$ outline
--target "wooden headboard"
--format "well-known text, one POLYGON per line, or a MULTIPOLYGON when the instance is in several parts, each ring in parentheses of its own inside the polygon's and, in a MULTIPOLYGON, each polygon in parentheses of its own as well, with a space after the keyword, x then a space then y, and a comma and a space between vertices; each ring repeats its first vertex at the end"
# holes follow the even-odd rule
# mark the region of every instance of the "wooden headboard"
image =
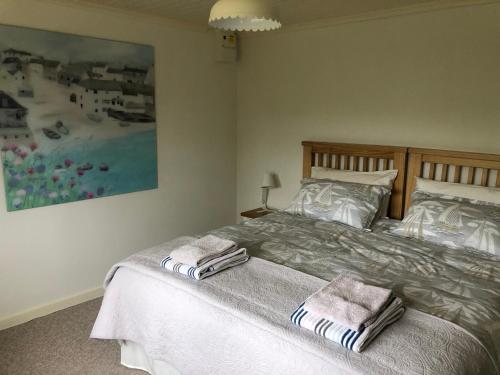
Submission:
POLYGON ((414 190, 416 181, 414 177, 419 177, 433 180, 458 183, 500 187, 500 155, 428 149, 414 148, 408 148, 409 160, 406 191, 406 210, 409 208, 411 200, 411 194, 414 190))
POLYGON ((402 219, 403 215, 406 166, 407 148, 403 147, 351 144, 334 143, 307 141, 303 141, 303 178, 307 178, 311 176, 311 169, 313 166, 326 167, 335 169, 359 171, 381 171, 391 169, 397 169, 399 172, 394 184, 391 198, 390 211, 390 217, 396 219, 402 219))

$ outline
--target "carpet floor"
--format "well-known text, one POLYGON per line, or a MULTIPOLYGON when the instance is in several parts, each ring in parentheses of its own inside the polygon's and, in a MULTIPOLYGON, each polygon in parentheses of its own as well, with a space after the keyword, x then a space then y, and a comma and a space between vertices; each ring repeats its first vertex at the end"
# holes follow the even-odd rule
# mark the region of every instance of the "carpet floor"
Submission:
POLYGON ((24 324, 0 331, 0 375, 133 375, 145 375, 146 373, 142 371, 128 369, 120 365, 120 349, 117 341, 88 339, 101 303, 102 297, 34 320, 24 324))

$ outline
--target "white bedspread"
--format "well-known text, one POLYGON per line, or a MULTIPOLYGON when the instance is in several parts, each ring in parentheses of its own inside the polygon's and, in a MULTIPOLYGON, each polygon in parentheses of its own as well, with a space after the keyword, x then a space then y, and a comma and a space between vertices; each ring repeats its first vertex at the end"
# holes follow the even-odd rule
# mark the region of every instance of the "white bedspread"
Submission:
POLYGON ((312 374, 316 375, 329 374, 495 374, 494 366, 486 351, 475 338, 454 324, 409 308, 401 320, 389 327, 361 354, 346 350, 341 346, 293 325, 289 320, 290 314, 300 302, 327 283, 323 280, 258 258, 252 258, 245 264, 198 282, 161 269, 158 263, 174 248, 194 239, 189 237, 183 237, 136 254, 117 264, 110 271, 105 280, 106 291, 102 306, 91 335, 92 338, 129 340, 140 344, 151 358, 167 362, 183 374, 188 375, 199 373, 224 375, 245 374, 312 374))

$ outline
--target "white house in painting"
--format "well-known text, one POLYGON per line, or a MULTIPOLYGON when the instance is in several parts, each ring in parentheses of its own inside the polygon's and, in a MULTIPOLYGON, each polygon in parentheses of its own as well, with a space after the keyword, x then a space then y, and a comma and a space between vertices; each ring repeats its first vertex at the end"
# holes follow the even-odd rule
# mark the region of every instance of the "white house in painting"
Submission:
POLYGON ((0 90, 0 144, 15 141, 17 142, 22 141, 28 141, 32 139, 32 133, 27 124, 26 117, 28 110, 20 104, 8 94, 0 90))
POLYGON ((94 62, 96 63, 92 63, 90 69, 93 74, 100 76, 101 79, 104 79, 106 71, 107 71, 108 67, 108 66, 106 63, 102 62, 94 62))
POLYGON ((12 96, 33 97, 33 91, 31 87, 28 82, 28 78, 27 73, 20 69, 14 71, 10 70, 7 70, 5 66, 0 65, 0 89, 5 93, 12 96))
POLYGON ((143 84, 147 74, 147 70, 125 66, 122 70, 123 80, 124 81, 128 83, 143 84))
POLYGON ((75 84, 83 80, 86 80, 90 78, 88 72, 89 68, 86 64, 76 63, 74 64, 70 64, 62 66, 59 70, 57 74, 57 79, 58 83, 63 84, 69 87, 73 84, 75 84))
POLYGON ((84 113, 105 113, 106 115, 108 109, 123 110, 123 98, 122 87, 118 82, 110 80, 104 80, 89 79, 78 82, 75 86, 74 101, 84 113))
POLYGON ((22 64, 21 60, 17 57, 6 57, 2 60, 1 64, 3 68, 10 72, 16 72, 16 71, 21 69, 22 68, 22 64))
POLYGON ((43 76, 44 68, 44 60, 40 58, 32 58, 27 65, 27 70, 28 74, 30 77, 34 75, 41 76, 39 77, 43 76))
POLYGON ((10 48, 3 51, 2 50, 1 56, 2 54, 2 60, 6 59, 7 58, 16 58, 23 62, 23 63, 27 63, 30 59, 32 57, 31 53, 24 51, 10 48))
POLYGON ((43 63, 44 69, 43 73, 44 77, 45 78, 49 80, 56 81, 61 63, 59 61, 53 60, 44 60, 43 63))
POLYGON ((122 69, 112 67, 108 67, 105 72, 104 75, 104 79, 107 80, 122 81, 124 80, 123 73, 122 69))

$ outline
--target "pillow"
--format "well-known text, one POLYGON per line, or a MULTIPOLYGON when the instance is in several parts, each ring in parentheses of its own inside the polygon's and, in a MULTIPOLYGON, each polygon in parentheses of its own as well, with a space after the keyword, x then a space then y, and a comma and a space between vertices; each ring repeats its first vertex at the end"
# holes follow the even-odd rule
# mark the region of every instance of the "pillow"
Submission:
POLYGON ((388 188, 384 186, 380 186, 339 181, 319 180, 305 180, 300 190, 290 205, 284 211, 292 214, 304 216, 321 220, 340 222, 357 228, 364 229, 369 228, 375 217, 380 207, 384 195, 388 194, 388 188))
POLYGON ((413 238, 453 248, 469 248, 495 254, 500 256, 500 205, 480 201, 423 192, 417 190, 412 195, 412 204, 404 220, 390 233, 401 236, 413 238))
POLYGON ((384 197, 379 211, 377 212, 376 219, 388 216, 390 202, 390 198, 393 184, 398 174, 398 170, 375 171, 371 172, 348 171, 322 167, 312 167, 311 172, 311 178, 324 179, 328 179, 337 181, 341 181, 359 183, 371 185, 379 185, 388 187, 388 192, 384 197))
POLYGON ((337 181, 351 182, 372 185, 379 185, 386 186, 392 189, 392 185, 398 174, 398 170, 392 170, 368 172, 351 171, 320 167, 311 167, 311 178, 322 179, 329 179, 337 181))
POLYGON ((456 183, 442 182, 415 177, 416 179, 416 190, 433 194, 437 194, 464 198, 497 204, 500 204, 500 188, 486 187, 474 185, 469 185, 456 183))

